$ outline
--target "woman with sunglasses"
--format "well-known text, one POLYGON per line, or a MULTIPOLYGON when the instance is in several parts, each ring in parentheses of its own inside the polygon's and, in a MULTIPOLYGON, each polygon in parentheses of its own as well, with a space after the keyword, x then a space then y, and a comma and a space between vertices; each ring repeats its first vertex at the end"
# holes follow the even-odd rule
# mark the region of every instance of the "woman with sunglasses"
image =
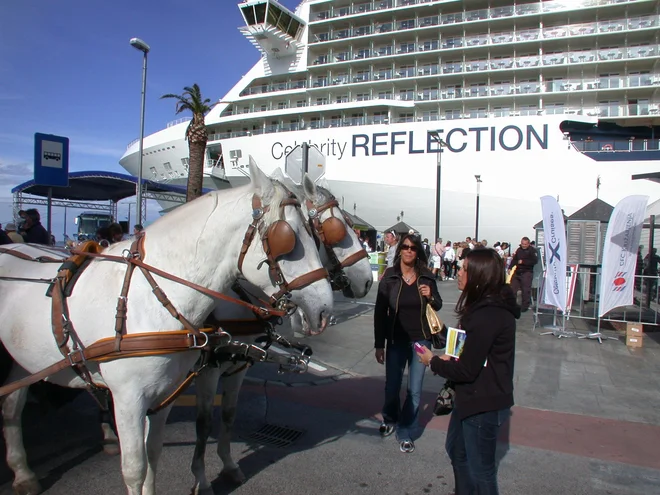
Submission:
POLYGON ((405 234, 401 239, 397 247, 393 266, 386 270, 379 285, 374 315, 375 355, 377 362, 385 365, 386 378, 385 393, 385 400, 382 411, 383 420, 380 429, 381 436, 386 437, 390 435, 396 430, 401 452, 410 453, 415 449, 414 442, 419 430, 418 423, 419 407, 424 376, 425 366, 419 362, 414 349, 414 342, 430 347, 431 332, 425 316, 427 303, 436 311, 442 307, 442 301, 433 275, 427 267, 428 261, 419 237, 415 235, 405 234), (401 407, 399 396, 406 364, 408 368, 408 384, 405 402, 401 407))
POLYGON ((505 283, 505 271, 499 255, 494 249, 478 248, 468 253, 458 274, 458 288, 462 291, 456 306, 459 324, 466 334, 463 350, 458 361, 446 355, 436 357, 427 347, 420 356, 420 361, 435 373, 455 383, 455 397, 446 439, 446 450, 451 460, 454 473, 456 495, 498 495, 496 452, 496 446, 499 429, 509 418, 510 409, 513 404, 513 377, 515 346, 516 319, 520 317, 520 310, 510 286, 505 283))

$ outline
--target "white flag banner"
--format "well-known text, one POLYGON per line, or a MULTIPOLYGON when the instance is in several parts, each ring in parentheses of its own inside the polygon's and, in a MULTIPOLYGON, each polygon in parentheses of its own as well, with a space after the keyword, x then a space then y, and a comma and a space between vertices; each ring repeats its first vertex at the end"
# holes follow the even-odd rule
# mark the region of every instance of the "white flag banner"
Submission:
POLYGON ((599 308, 599 317, 618 307, 633 304, 633 299, 635 268, 637 257, 637 250, 640 240, 648 200, 648 196, 635 195, 626 197, 618 203, 612 213, 607 230, 602 261, 599 308))
POLYGON ((563 214, 557 200, 551 196, 543 196, 541 200, 543 219, 544 241, 546 265, 544 303, 556 307, 565 313, 567 309, 567 286, 566 281, 567 259, 566 233, 563 214))

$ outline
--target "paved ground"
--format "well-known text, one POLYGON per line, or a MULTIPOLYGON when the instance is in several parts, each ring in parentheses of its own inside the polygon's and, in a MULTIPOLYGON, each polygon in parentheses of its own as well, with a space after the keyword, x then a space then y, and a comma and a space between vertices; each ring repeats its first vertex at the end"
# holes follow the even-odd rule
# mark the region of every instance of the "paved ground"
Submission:
MULTIPOLYGON (((372 313, 375 291, 358 303, 337 299, 337 324, 308 342, 314 347, 314 368, 304 376, 278 375, 268 366, 252 368, 241 398, 233 451, 249 480, 242 487, 231 487, 216 479, 213 487, 216 494, 350 493, 377 494, 452 493, 452 472, 443 448, 448 418, 433 418, 429 408, 443 380, 429 375, 425 379, 422 421, 426 428, 413 455, 400 454, 394 438, 381 439, 377 432, 384 369, 373 360, 372 313), (289 448, 275 448, 249 438, 264 424, 284 426, 304 432, 289 448)), ((539 335, 530 312, 519 321, 517 336, 515 407, 509 427, 502 433, 500 479, 502 494, 660 494, 660 377, 660 333, 647 334, 642 349, 629 349, 621 341, 598 342, 539 335)), ((95 409, 84 396, 69 406, 46 416, 34 407, 26 411, 26 444, 32 462, 49 494, 93 493, 123 493, 118 459, 101 454, 95 409)), ((182 399, 170 417, 158 481, 160 493, 186 494, 193 481, 188 469, 194 443, 193 400, 189 397, 182 399)), ((441 316, 448 322, 453 321, 452 310, 458 294, 452 282, 439 284, 445 303, 441 316)), ((213 480, 221 468, 212 443, 207 454, 207 475, 213 480)), ((0 495, 10 492, 11 474, 3 467, 0 472, 0 495)), ((588 330, 585 321, 573 320, 569 323, 579 330, 588 330)), ((608 335, 619 337, 618 332, 605 330, 608 335)))

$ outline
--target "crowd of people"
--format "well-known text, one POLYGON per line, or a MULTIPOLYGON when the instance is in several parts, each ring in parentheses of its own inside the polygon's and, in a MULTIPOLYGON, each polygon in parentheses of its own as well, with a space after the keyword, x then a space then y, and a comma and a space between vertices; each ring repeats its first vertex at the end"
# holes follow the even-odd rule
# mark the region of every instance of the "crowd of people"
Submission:
MULTIPOLYGON (((444 242, 440 239, 432 246, 413 232, 398 237, 395 232, 387 232, 383 239, 388 248, 386 259, 388 266, 381 278, 374 311, 374 344, 376 361, 385 366, 385 386, 380 435, 385 438, 395 433, 401 453, 412 453, 415 449, 414 441, 422 434, 418 421, 424 376, 426 367, 447 380, 446 386, 453 390, 454 398, 445 448, 453 466, 456 495, 498 495, 496 451, 498 431, 508 420, 513 403, 513 378, 516 320, 529 308, 533 268, 538 262, 537 250, 528 237, 522 237, 519 248, 512 253, 509 244, 496 242, 491 249, 486 240, 475 241, 468 237, 461 243, 444 242), (461 294, 454 310, 457 317, 456 327, 466 333, 460 359, 444 354, 433 354, 431 329, 425 315, 429 306, 436 312, 443 306, 437 280, 451 280, 456 279, 461 294), (406 366, 409 371, 405 401, 400 401, 400 391, 406 366), (517 304, 517 291, 522 291, 522 307, 517 304), (511 276, 507 284, 507 271, 511 276)), ((446 324, 440 335, 446 339, 447 328, 446 324)))
POLYGON ((6 224, 3 229, 0 224, 0 244, 23 243, 29 243, 45 245, 53 245, 54 242, 52 237, 41 223, 40 215, 38 209, 29 209, 19 211, 20 222, 17 224, 11 222, 6 224))
MULTIPOLYGON (((37 209, 19 210, 19 215, 20 221, 17 223, 10 222, 6 223, 4 227, 0 223, 0 245, 16 243, 26 243, 55 246, 55 238, 46 229, 41 223, 40 214, 37 209)), ((95 240, 103 247, 107 247, 112 244, 119 242, 125 239, 125 233, 120 223, 113 223, 105 227, 99 228, 96 233, 95 240)), ((143 226, 140 224, 135 224, 132 235, 137 236, 143 232, 143 226)), ((71 241, 66 244, 70 247, 76 244, 71 241)))

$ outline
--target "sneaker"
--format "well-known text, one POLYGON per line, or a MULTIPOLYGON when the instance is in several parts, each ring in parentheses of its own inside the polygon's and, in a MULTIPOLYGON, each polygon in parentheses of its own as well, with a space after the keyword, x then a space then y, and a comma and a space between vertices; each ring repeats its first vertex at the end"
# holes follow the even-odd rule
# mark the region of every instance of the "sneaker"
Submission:
POLYGON ((414 443, 410 440, 400 441, 400 451, 403 453, 410 453, 414 452, 415 448, 414 443))
POLYGON ((393 433, 395 428, 394 425, 388 424, 383 422, 380 426, 379 431, 382 437, 384 438, 389 436, 393 433))

